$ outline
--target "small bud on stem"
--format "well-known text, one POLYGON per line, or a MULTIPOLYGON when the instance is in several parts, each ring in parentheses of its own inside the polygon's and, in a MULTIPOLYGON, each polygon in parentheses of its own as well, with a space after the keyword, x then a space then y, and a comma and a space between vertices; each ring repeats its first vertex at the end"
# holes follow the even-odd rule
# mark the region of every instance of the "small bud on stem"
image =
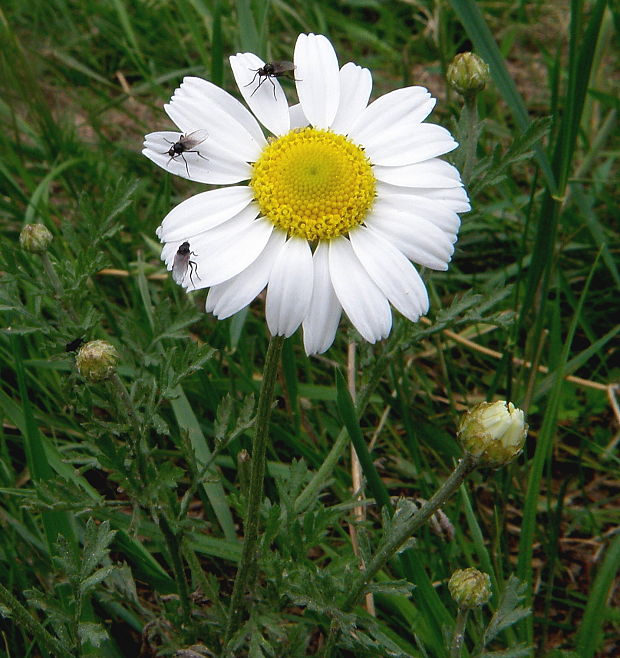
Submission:
POLYGON ((108 342, 101 340, 95 340, 87 343, 81 347, 76 357, 76 365, 79 372, 87 381, 94 383, 109 379, 116 371, 116 367, 119 356, 115 348, 108 342))
POLYGON ((52 233, 42 224, 38 223, 36 224, 29 224, 25 226, 20 233, 19 239, 21 247, 26 251, 33 253, 44 253, 53 239, 52 233))
POLYGON ((449 581, 448 586, 450 593, 452 597, 460 608, 467 609, 478 607, 487 603, 491 596, 491 588, 489 575, 474 568, 468 568, 463 570, 458 570, 453 573, 449 581))
POLYGON ((527 434, 527 425, 524 420, 524 413, 510 402, 498 401, 493 403, 483 402, 477 405, 467 412, 462 418, 457 432, 459 440, 466 452, 479 458, 480 465, 494 468, 498 468, 509 463, 522 451, 527 434))
POLYGON ((452 62, 449 66, 447 72, 447 79, 449 84, 459 93, 464 96, 474 95, 484 89, 490 77, 488 65, 478 56, 470 52, 464 52, 456 55, 452 62))

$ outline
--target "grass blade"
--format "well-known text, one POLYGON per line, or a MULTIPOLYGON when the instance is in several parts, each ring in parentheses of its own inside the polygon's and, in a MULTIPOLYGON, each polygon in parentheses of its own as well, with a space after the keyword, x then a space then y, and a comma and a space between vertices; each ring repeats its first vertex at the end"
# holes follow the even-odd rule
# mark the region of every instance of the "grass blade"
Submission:
POLYGON ((577 643, 578 655, 582 658, 590 658, 595 655, 600 646, 602 631, 602 626, 606 618, 604 613, 605 605, 610 589, 616 578, 620 567, 620 535, 616 535, 606 552, 603 562, 596 576, 591 589, 587 597, 587 603, 578 636, 577 643))

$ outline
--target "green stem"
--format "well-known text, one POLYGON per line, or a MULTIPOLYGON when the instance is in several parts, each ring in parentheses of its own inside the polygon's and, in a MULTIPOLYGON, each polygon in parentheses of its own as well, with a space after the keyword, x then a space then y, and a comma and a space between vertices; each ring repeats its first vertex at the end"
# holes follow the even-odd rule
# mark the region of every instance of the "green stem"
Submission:
POLYGON ((188 625, 191 619, 191 614, 189 600, 189 593, 183 567, 181 554, 182 548, 176 533, 174 532, 164 514, 159 515, 153 514, 158 522, 167 545, 171 560, 171 565, 174 573, 184 620, 188 625))
POLYGON ((213 605, 216 610, 219 617, 224 618, 226 613, 220 597, 219 593, 205 574, 201 564, 194 551, 187 540, 183 538, 182 545, 183 555, 191 570, 194 581, 194 586, 198 586, 202 592, 209 600, 213 605))
POLYGON ((144 455, 141 446, 141 437, 142 431, 127 389, 116 372, 111 375, 109 381, 120 402, 126 417, 132 427, 134 436, 130 434, 131 442, 131 447, 135 458, 139 473, 143 483, 147 481, 146 466, 144 460, 144 455))
POLYGON ((298 513, 304 510, 312 500, 315 500, 318 493, 325 484, 330 476, 332 471, 349 443, 350 443, 349 435, 345 427, 340 432, 337 438, 327 456, 304 489, 298 496, 295 502, 295 512, 298 513))
POLYGON ((462 116, 464 125, 464 137, 463 141, 464 157, 464 161, 462 175, 463 180, 466 184, 470 182, 471 173, 475 164, 477 143, 478 141, 478 123, 476 94, 469 94, 464 97, 464 104, 462 112, 462 116))
POLYGON ((282 336, 271 337, 265 360, 262 384, 258 404, 255 435, 251 461, 251 467, 247 509, 244 527, 244 544, 231 599, 228 622, 224 640, 224 654, 228 653, 226 647, 233 634, 237 630, 242 612, 242 599, 247 588, 251 588, 253 579, 250 574, 257 572, 254 568, 258 535, 260 505, 263 498, 263 488, 266 460, 266 449, 269 437, 268 430, 277 375, 277 371, 284 340, 282 336))
POLYGON ((411 518, 408 523, 402 525, 399 532, 391 533, 378 548, 376 553, 369 561, 365 570, 361 571, 342 607, 343 611, 347 611, 356 604, 359 598, 363 593, 366 585, 399 549, 456 491, 465 479, 476 467, 478 462, 476 458, 468 454, 459 463, 456 468, 440 488, 411 518))
POLYGON ((46 252, 40 254, 46 274, 58 298, 61 298, 64 292, 62 284, 48 255, 46 252))
POLYGON ((466 623, 469 611, 468 609, 464 609, 459 607, 453 636, 450 651, 450 658, 460 658, 462 651, 466 623))
MULTIPOLYGON (((328 455, 304 489, 298 496, 295 502, 295 509, 297 513, 305 509, 310 502, 315 499, 318 493, 328 480, 336 464, 349 444, 349 433, 344 427, 340 432, 328 455)), ((362 414, 377 384, 397 350, 386 349, 374 362, 368 380, 357 396, 356 410, 358 417, 362 414)), ((397 346, 403 334, 401 330, 389 340, 397 346)))
POLYGON ((60 658, 73 658, 73 654, 60 642, 45 629, 38 620, 34 618, 22 604, 14 597, 10 591, 0 584, 0 604, 10 611, 10 616, 13 620, 17 628, 21 628, 26 633, 37 638, 41 645, 47 648, 51 654, 60 658))
POLYGON ((79 318, 75 310, 70 306, 69 306, 64 298, 64 289, 61 281, 56 272, 53 264, 47 252, 40 253, 40 255, 47 277, 52 286, 56 298, 60 305, 75 323, 79 323, 79 318))

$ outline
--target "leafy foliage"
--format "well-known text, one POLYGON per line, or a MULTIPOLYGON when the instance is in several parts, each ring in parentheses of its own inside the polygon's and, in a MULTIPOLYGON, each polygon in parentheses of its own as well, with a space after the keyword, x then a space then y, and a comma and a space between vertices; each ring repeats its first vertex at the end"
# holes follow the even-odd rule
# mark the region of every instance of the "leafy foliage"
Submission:
MULTIPOLYGON (((314 3, 221 2, 6 0, 0 11, 0 313, 0 415, 0 632, 9 655, 220 656, 233 579, 240 556, 259 389, 267 340, 261 303, 222 323, 204 313, 204 294, 184 295, 162 266, 153 230, 174 205, 197 189, 158 170, 138 154, 144 133, 166 126, 161 106, 184 75, 202 75, 234 92, 226 61, 233 51, 256 51, 266 60, 288 60, 298 31, 328 32, 340 55, 373 70, 375 97, 402 84, 423 84, 439 99, 433 121, 455 128, 463 145, 470 129, 479 135, 469 187, 473 211, 465 215, 449 272, 423 272, 431 294, 431 319, 413 325, 399 317, 387 342, 356 347, 355 395, 334 370, 348 370, 347 343, 358 338, 343 326, 334 347, 321 359, 307 359, 296 335, 286 343, 273 417, 255 588, 247 598, 248 614, 229 647, 236 656, 316 656, 333 638, 333 652, 342 656, 446 656, 456 613, 445 585, 453 569, 480 563, 489 571, 497 595, 489 607, 470 616, 465 639, 471 656, 588 655, 613 650, 619 620, 609 597, 620 551, 613 535, 618 474, 609 385, 618 379, 609 320, 617 316, 617 123, 615 12, 600 0, 558 9, 554 3, 314 3), (510 398, 529 412, 530 436, 523 459, 500 473, 477 473, 442 510, 455 533, 448 539, 423 528, 368 585, 377 616, 360 606, 341 608, 363 562, 440 487, 461 452, 453 436, 459 411, 481 398, 510 398), (489 61, 494 82, 478 97, 476 125, 467 126, 459 97, 446 87, 443 74, 453 55, 472 46, 489 61), (120 352, 118 383, 87 384, 77 374, 73 359, 81 341, 108 339, 120 352), (42 222, 55 237, 45 257, 19 250, 18 232, 30 222, 42 222), (364 501, 351 492, 349 434, 363 453, 364 501), (510 576, 518 560, 520 580, 510 576)), ((466 156, 461 148, 450 155, 458 167, 466 156)))

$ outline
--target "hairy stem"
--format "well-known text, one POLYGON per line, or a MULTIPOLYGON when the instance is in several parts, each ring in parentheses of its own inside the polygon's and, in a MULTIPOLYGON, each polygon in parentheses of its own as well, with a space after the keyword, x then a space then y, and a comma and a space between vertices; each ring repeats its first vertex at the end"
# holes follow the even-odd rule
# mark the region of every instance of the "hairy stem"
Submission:
POLYGON ((475 164, 477 143, 479 134, 478 127, 477 102, 475 94, 469 94, 464 97, 464 104, 462 112, 462 118, 464 126, 464 141, 463 145, 464 151, 464 161, 462 175, 463 180, 466 184, 470 182, 470 178, 475 164))
POLYGON ((282 336, 271 337, 265 360, 262 384, 258 404, 255 435, 251 461, 251 466, 246 517, 244 527, 244 544, 231 599, 228 621, 224 640, 225 656, 227 644, 238 627, 243 609, 242 601, 246 588, 251 588, 255 572, 255 560, 258 535, 260 503, 263 497, 263 488, 266 460, 266 450, 269 437, 268 431, 277 374, 277 370, 284 340, 282 336))
POLYGON ((398 533, 391 533, 379 546, 375 554, 370 560, 366 569, 360 573, 343 605, 343 610, 348 610, 356 604, 366 585, 399 549, 456 491, 465 479, 477 467, 477 458, 467 454, 458 464, 454 471, 437 491, 411 518, 408 523, 404 524, 398 533))
POLYGON ((451 644, 450 653, 450 658, 460 658, 464 639, 465 628, 469 610, 461 608, 459 608, 451 644))
POLYGON ((26 608, 0 583, 0 604, 10 612, 10 616, 16 624, 16 626, 26 632, 26 634, 36 637, 39 642, 49 650, 51 654, 60 658, 72 658, 73 654, 58 640, 49 633, 36 618, 32 616, 26 608))

